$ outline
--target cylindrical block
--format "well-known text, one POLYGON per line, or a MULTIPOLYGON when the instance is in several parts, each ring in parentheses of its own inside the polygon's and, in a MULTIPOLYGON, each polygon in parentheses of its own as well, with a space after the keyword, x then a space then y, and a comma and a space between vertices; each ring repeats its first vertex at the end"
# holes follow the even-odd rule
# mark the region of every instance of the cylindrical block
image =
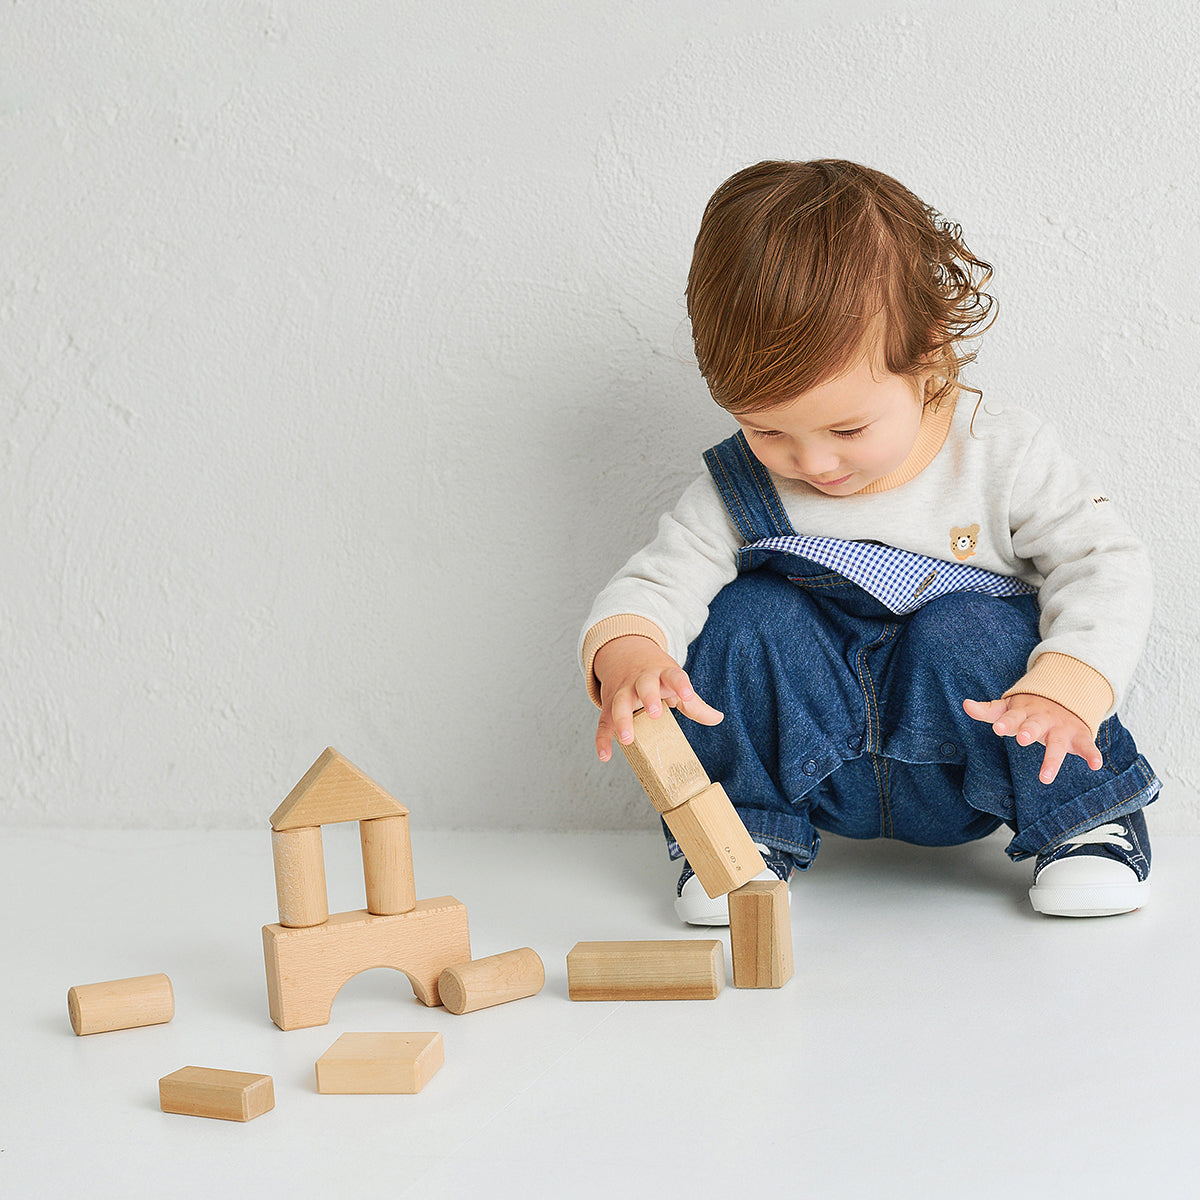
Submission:
POLYGON ((320 826, 271 831, 280 924, 287 927, 302 928, 324 924, 328 919, 328 903, 320 826))
POLYGON ((80 1035, 153 1025, 171 1021, 174 1014, 174 999, 172 985, 164 973, 71 987, 67 996, 70 1021, 76 1034, 80 1035))
POLYGON ((535 951, 526 947, 446 968, 439 978, 438 989, 441 1002, 448 1011, 459 1015, 534 995, 542 989, 545 981, 543 962, 535 951))
POLYGON ((413 911, 416 900, 408 816, 404 815, 360 821, 360 833, 366 890, 367 912, 376 915, 395 915, 413 911))

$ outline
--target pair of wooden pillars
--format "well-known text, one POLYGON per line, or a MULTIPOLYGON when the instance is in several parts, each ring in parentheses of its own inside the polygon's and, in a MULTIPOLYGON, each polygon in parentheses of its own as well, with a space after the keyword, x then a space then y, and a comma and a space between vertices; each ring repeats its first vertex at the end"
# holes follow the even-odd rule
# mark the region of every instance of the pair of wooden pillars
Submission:
MULTIPOLYGON (((321 827, 316 826, 272 830, 272 843, 280 925, 291 928, 304 928, 325 924, 329 916, 321 827)), ((395 915, 413 911, 416 901, 408 815, 394 815, 359 821, 366 894, 366 911, 373 915, 395 915)))

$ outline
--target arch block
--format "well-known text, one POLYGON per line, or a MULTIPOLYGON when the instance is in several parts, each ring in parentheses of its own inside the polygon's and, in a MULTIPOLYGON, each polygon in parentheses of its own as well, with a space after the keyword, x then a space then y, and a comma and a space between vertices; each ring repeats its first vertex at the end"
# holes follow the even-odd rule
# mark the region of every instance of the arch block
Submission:
POLYGON ((467 908, 451 895, 418 901, 410 912, 379 916, 360 909, 331 915, 326 923, 302 929, 273 924, 262 927, 270 1016, 282 1031, 328 1024, 335 996, 349 979, 366 970, 378 967, 395 968, 410 978, 416 998, 427 1006, 439 1005, 438 978, 444 968, 471 960, 467 908))

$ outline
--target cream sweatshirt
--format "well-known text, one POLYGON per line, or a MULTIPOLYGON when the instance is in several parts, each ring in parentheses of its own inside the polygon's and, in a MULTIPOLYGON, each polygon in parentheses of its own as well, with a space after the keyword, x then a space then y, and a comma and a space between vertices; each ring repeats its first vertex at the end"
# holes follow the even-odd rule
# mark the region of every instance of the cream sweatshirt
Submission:
MULTIPOLYGON (((875 542, 1020 579, 1038 590, 1041 639, 1028 659, 1027 672, 1004 693, 1031 693, 1055 700, 1083 719, 1093 732, 1121 701, 1140 656, 1150 621, 1152 582, 1148 556, 1106 495, 1099 491, 1066 451, 1051 426, 1027 411, 989 401, 977 408, 972 400, 926 410, 914 450, 897 470, 851 496, 830 497, 799 481, 771 475, 796 534, 875 542)), ((656 537, 623 566, 596 598, 580 640, 581 661, 591 696, 598 703, 599 687, 592 671, 593 656, 606 641, 630 632, 650 637, 680 664, 707 619, 709 602, 737 575, 736 558, 742 541, 707 471, 687 489, 673 511, 661 517, 656 537)))

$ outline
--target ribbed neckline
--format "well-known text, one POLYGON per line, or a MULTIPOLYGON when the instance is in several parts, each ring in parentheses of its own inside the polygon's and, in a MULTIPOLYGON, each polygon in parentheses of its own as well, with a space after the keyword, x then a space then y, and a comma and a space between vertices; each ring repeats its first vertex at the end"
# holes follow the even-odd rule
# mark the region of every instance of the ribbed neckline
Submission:
POLYGON ((957 399, 956 395, 934 406, 928 404, 924 410, 916 439, 910 453, 901 465, 893 471, 852 494, 859 495, 879 493, 894 489, 908 483, 918 475, 933 461, 946 441, 951 427, 957 399))

